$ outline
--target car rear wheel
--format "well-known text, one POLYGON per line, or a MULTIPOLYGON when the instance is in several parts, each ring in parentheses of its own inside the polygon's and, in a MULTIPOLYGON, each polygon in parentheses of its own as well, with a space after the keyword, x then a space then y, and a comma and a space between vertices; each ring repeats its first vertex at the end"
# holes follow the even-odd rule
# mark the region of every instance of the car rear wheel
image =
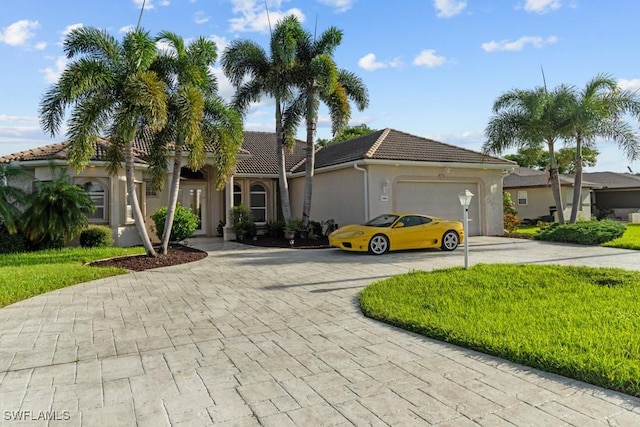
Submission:
POLYGON ((449 230, 443 236, 442 240, 441 249, 445 251, 453 251, 458 247, 459 243, 459 236, 455 231, 449 230))
POLYGON ((389 250, 389 239, 385 236, 381 234, 376 234, 378 235, 373 236, 370 241, 368 246, 370 254, 381 255, 385 253, 389 250))

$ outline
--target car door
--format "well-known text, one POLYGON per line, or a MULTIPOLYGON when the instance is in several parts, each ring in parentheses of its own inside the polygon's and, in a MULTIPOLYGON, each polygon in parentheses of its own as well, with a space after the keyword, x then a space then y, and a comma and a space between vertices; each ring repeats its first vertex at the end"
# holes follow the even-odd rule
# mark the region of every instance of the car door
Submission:
POLYGON ((414 215, 406 215, 402 217, 394 224, 391 244, 393 249, 409 249, 423 247, 425 228, 420 216, 414 215))

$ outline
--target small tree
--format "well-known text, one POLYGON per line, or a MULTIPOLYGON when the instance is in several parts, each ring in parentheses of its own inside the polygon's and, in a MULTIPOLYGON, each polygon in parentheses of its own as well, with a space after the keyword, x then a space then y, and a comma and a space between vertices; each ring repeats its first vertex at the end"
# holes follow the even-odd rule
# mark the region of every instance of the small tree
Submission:
POLYGON ((505 230, 509 233, 512 233, 516 231, 520 223, 520 221, 517 216, 517 212, 515 208, 515 205, 511 198, 510 193, 505 191, 503 194, 503 221, 505 230))

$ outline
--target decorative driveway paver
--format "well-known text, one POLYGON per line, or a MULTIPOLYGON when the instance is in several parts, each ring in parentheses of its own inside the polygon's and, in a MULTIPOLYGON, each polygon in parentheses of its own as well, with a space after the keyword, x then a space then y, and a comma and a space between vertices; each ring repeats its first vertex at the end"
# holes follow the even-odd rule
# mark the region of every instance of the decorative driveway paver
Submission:
MULTIPOLYGON (((640 424, 640 399, 606 390, 409 333, 362 316, 357 305, 357 293, 372 281, 416 269, 430 269, 462 265, 463 252, 427 251, 393 253, 380 257, 329 250, 268 249, 225 243, 217 239, 195 239, 194 245, 210 251, 209 258, 195 263, 108 278, 59 290, 0 309, 0 425, 198 426, 215 425, 253 426, 384 425, 631 425, 640 424)), ((580 264, 640 269, 638 252, 603 248, 583 247, 513 239, 477 237, 470 240, 470 262, 510 262, 580 264)))

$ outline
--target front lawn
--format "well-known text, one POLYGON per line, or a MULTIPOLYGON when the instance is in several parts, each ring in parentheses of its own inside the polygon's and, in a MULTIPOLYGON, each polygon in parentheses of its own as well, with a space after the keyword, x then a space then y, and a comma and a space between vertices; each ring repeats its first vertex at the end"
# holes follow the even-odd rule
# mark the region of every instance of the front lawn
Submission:
POLYGON ((108 248, 70 248, 24 253, 0 255, 0 307, 4 306, 53 290, 79 283, 123 273, 127 271, 119 268, 101 268, 85 266, 84 263, 116 256, 136 254, 143 254, 144 250, 140 247, 128 248, 110 247, 108 248))
POLYGON ((625 232, 623 236, 621 237, 605 243, 601 246, 629 249, 640 250, 640 223, 629 223, 625 232))
POLYGON ((415 272, 390 278, 367 287, 360 296, 360 306, 365 315, 427 336, 490 354, 523 364, 640 397, 640 273, 618 269, 601 269, 584 267, 535 265, 481 264, 468 269, 456 268, 426 272, 415 272))

